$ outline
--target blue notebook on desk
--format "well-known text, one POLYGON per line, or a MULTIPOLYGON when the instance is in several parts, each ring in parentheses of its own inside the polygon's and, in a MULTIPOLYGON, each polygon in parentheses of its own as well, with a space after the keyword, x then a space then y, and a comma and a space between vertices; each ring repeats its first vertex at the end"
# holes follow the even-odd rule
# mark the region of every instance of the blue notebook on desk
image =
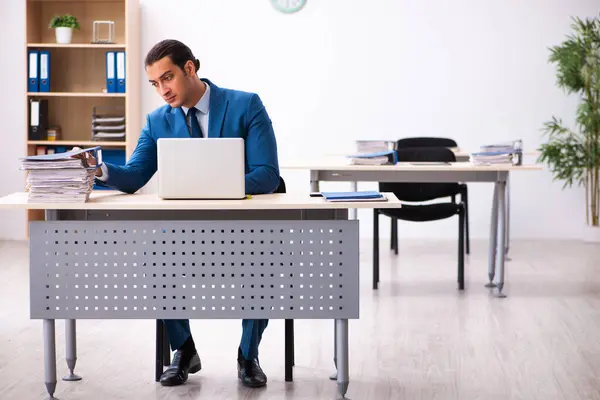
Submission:
POLYGON ((351 201, 385 201, 388 199, 382 193, 375 191, 354 191, 352 192, 323 192, 321 193, 323 197, 326 201, 350 202, 351 201))

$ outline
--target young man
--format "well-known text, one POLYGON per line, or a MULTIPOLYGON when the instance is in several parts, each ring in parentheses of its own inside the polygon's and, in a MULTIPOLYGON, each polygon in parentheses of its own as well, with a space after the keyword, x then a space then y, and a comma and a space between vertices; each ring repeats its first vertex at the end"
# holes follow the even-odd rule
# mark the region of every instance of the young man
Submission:
MULTIPOLYGON (((258 95, 234 90, 220 88, 208 80, 198 78, 199 62, 185 44, 175 40, 165 40, 156 44, 148 53, 145 60, 145 69, 149 81, 167 104, 149 114, 135 150, 126 165, 119 166, 106 163, 96 171, 97 179, 105 185, 127 193, 134 193, 145 185, 157 171, 157 139, 164 137, 241 137, 245 139, 246 153, 246 167, 245 186, 247 194, 263 194, 275 192, 280 182, 276 141, 270 119, 258 95)), ((188 320, 165 320, 171 347, 175 352, 171 366, 165 371, 160 380, 163 386, 180 385, 187 381, 188 373, 197 373, 201 368, 201 362, 192 337, 188 320)), ((269 320, 242 320, 243 331, 237 357, 238 377, 247 387, 260 387, 266 385, 267 379, 258 362, 258 345, 269 320)))

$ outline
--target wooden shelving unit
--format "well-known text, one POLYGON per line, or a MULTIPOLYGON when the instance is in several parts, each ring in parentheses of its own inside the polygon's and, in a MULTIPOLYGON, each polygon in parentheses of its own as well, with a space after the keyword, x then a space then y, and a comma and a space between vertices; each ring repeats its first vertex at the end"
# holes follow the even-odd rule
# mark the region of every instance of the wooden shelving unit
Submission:
MULTIPOLYGON (((143 119, 140 107, 140 74, 144 72, 140 65, 140 14, 138 0, 26 0, 26 58, 29 50, 42 50, 50 52, 50 92, 27 92, 25 146, 27 155, 36 154, 38 146, 53 147, 82 147, 101 146, 110 149, 125 150, 126 158, 130 157, 137 143, 142 126, 143 119), (94 107, 108 106, 124 108, 126 121, 126 141, 92 141, 92 114, 94 107), (48 100, 48 127, 60 126, 61 134, 57 141, 41 140, 29 140, 29 102, 31 98, 48 100), (107 51, 126 51, 126 93, 106 93, 106 55, 107 51), (55 30, 48 27, 52 16, 70 14, 78 19, 81 30, 73 30, 71 44, 56 44, 55 30), (93 24, 95 20, 115 21, 115 43, 93 43, 93 24)), ((30 212, 28 221, 44 218, 40 213, 30 212)), ((27 81, 27 67, 23 79, 27 81)))
POLYGON ((98 93, 90 92, 28 92, 27 95, 31 97, 105 97, 124 98, 128 96, 124 93, 108 93, 96 92, 98 93))
POLYGON ((28 48, 91 48, 98 49, 96 48, 109 49, 124 49, 126 46, 123 44, 109 44, 75 43, 66 44, 50 43, 28 43, 28 48))
POLYGON ((95 146, 110 147, 125 147, 126 144, 124 142, 108 141, 72 141, 68 140, 54 141, 49 141, 28 141, 27 144, 37 146, 55 146, 59 145, 66 146, 82 146, 91 147, 95 146))

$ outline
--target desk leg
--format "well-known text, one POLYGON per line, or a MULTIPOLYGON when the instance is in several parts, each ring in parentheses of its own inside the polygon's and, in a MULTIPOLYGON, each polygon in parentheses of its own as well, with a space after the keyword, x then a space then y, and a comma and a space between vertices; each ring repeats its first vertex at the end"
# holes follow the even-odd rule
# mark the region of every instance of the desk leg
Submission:
POLYGON ((336 347, 337 357, 337 365, 338 369, 337 380, 338 391, 342 398, 344 398, 349 385, 349 373, 348 328, 348 319, 337 319, 335 322, 337 328, 336 335, 337 349, 336 347))
POLYGON ((488 271, 489 283, 485 286, 489 288, 493 288, 496 286, 494 282, 496 262, 496 255, 498 228, 498 187, 499 183, 495 182, 494 187, 490 225, 490 240, 488 252, 488 271))
POLYGON ((66 319, 65 322, 66 353, 66 361, 70 374, 62 378, 65 381, 77 381, 83 379, 74 373, 77 358, 76 349, 76 320, 72 319, 66 319))
POLYGON ((316 171, 311 170, 310 173, 310 191, 313 192, 319 192, 319 185, 318 172, 316 171))
POLYGON ((289 382, 293 381, 293 367, 295 363, 294 360, 294 319, 286 319, 285 322, 285 381, 289 382))
POLYGON ((507 176, 506 187, 506 217, 505 219, 506 223, 505 247, 505 260, 510 262, 510 257, 508 257, 509 250, 510 244, 510 176, 507 176))
POLYGON ((498 232, 497 261, 499 273, 499 280, 497 284, 498 294, 497 292, 497 297, 503 298, 507 296, 502 291, 504 286, 505 274, 505 247, 506 231, 505 233, 506 225, 506 182, 497 182, 498 192, 498 221, 499 227, 498 232))
MULTIPOLYGON (((349 209, 349 219, 352 220, 356 220, 357 218, 357 209, 355 208, 351 209, 349 209)), ((350 190, 354 192, 356 192, 358 189, 358 182, 352 180, 350 190)))
POLYGON ((50 399, 54 399, 54 393, 57 385, 56 366, 56 354, 55 331, 55 320, 49 319, 45 319, 43 322, 44 344, 44 364, 45 362, 44 371, 45 385, 50 399))
POLYGON ((338 348, 337 335, 338 329, 337 322, 338 321, 334 320, 334 357, 333 359, 336 370, 331 376, 330 374, 330 380, 337 380, 338 373, 337 372, 337 354, 338 348))

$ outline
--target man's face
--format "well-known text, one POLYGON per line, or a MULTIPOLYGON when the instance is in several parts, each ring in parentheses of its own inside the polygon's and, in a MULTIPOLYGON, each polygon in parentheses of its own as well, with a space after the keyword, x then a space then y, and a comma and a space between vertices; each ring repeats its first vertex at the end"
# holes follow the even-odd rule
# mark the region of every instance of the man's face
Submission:
POLYGON ((189 89, 191 85, 190 79, 193 75, 193 66, 190 61, 185 67, 187 75, 176 65, 174 65, 169 57, 165 57, 146 67, 147 77, 158 93, 171 107, 176 108, 181 106, 187 101, 189 89))

